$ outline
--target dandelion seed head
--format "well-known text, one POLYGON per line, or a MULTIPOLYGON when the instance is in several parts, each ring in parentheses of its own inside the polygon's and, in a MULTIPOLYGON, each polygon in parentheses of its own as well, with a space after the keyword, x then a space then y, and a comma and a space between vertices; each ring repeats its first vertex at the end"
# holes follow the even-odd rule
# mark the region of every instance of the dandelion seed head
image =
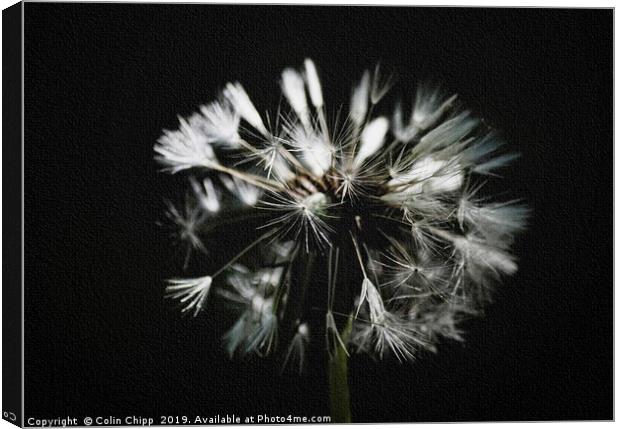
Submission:
POLYGON ((229 101, 237 113, 247 122, 264 136, 269 136, 269 133, 266 128, 260 115, 254 106, 250 98, 241 84, 237 82, 238 83, 228 83, 225 88, 223 94, 225 98, 229 101))
POLYGON ((183 312, 197 314, 202 310, 213 287, 238 318, 222 338, 229 355, 281 353, 283 366, 302 370, 313 341, 323 338, 327 354, 361 352, 384 358, 391 355, 402 361, 413 359, 421 349, 436 351, 441 339, 464 340, 462 320, 479 315, 502 278, 517 272, 517 259, 510 251, 516 236, 525 229, 529 211, 519 200, 501 201, 486 193, 484 183, 518 156, 504 151, 505 144, 481 119, 457 103, 457 97, 429 85, 419 86, 412 106, 388 106, 390 117, 377 114, 396 80, 375 67, 374 74, 366 71, 353 87, 348 107, 331 115, 329 94, 324 94, 319 73, 313 61, 307 58, 299 68, 289 67, 282 72, 280 86, 285 101, 275 116, 258 114, 269 110, 262 100, 251 100, 241 83, 228 83, 216 98, 187 119, 180 117, 178 130, 165 130, 155 146, 156 158, 170 174, 192 168, 191 199, 184 209, 171 207, 166 214, 177 230, 175 237, 193 249, 202 249, 205 238, 221 244, 219 250, 231 259, 202 276, 170 281, 165 294, 179 303, 183 312), (244 234, 228 234, 221 224, 231 231, 242 225, 244 234), (317 308, 318 297, 328 297, 324 306, 317 308))
POLYGON ((359 128, 364 122, 368 108, 370 88, 370 73, 366 71, 359 83, 354 89, 351 99, 350 116, 351 121, 359 128))

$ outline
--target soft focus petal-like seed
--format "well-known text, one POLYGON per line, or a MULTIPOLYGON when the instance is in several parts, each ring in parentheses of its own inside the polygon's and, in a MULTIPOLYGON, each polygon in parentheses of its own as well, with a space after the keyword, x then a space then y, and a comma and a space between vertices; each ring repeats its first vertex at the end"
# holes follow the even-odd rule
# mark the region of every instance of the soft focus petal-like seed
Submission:
POLYGON ((375 119, 366 126, 363 131, 360 138, 360 146, 353 162, 354 168, 358 168, 369 158, 377 153, 384 143, 385 136, 389 127, 389 121, 384 117, 380 117, 375 119))
POLYGON ((393 174, 393 178, 387 183, 391 186, 399 186, 398 192, 411 195, 425 193, 434 194, 432 193, 452 192, 461 188, 464 179, 464 175, 458 165, 454 165, 447 161, 435 159, 431 157, 425 157, 413 164, 409 171, 399 174, 397 173, 393 174))
POLYGON ((196 198, 201 206, 207 211, 212 213, 216 213, 220 210, 221 204, 220 206, 219 194, 214 185, 212 180, 208 178, 204 179, 201 186, 193 177, 190 182, 196 198))
POLYGON ((308 87, 309 94, 313 105, 318 109, 322 108, 324 103, 323 98, 322 90, 320 82, 316 68, 312 60, 308 59, 304 60, 305 70, 305 76, 308 87))
POLYGON ((350 108, 350 118, 354 124, 361 128, 366 118, 366 114, 368 109, 370 85, 370 72, 365 71, 364 75, 356 87, 355 87, 351 97, 350 108))
POLYGON ((200 106, 200 112, 193 115, 190 119, 190 123, 193 127, 201 130, 206 136, 207 140, 211 143, 225 145, 234 148, 239 147, 239 136, 238 132, 239 122, 239 116, 225 99, 222 101, 214 101, 206 105, 200 106))
POLYGON ((324 137, 313 130, 307 130, 299 126, 295 126, 290 132, 290 143, 292 147, 291 151, 295 153, 303 164, 314 174, 320 177, 324 175, 327 170, 331 167, 333 158, 333 150, 329 143, 325 142, 324 137))
POLYGON ((229 191, 246 205, 249 206, 255 206, 257 203, 262 193, 261 189, 236 177, 231 177, 227 175, 220 175, 220 180, 229 191))
POLYGON ((283 71, 281 84, 282 90, 286 98, 306 129, 310 128, 310 121, 303 77, 296 71, 290 68, 288 68, 283 71))
POLYGON ((159 138, 154 149, 159 155, 156 160, 169 167, 166 169, 173 173, 186 169, 197 167, 207 167, 218 163, 216 156, 206 137, 200 132, 189 125, 185 119, 179 117, 180 126, 178 130, 174 131, 164 130, 164 134, 159 138))
POLYGON ((242 85, 238 83, 228 83, 223 92, 224 96, 228 99, 238 113, 251 125, 264 136, 269 136, 269 133, 265 127, 260 115, 254 106, 251 100, 242 85))

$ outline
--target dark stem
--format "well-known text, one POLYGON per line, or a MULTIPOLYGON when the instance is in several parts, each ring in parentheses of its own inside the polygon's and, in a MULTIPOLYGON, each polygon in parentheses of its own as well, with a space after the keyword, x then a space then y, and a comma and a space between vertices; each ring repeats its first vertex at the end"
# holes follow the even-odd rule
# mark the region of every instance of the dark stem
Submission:
MULTIPOLYGON (((334 423, 351 423, 350 398, 348 380, 348 353, 339 345, 337 345, 333 354, 329 357, 328 367, 331 415, 334 423)), ((352 328, 352 317, 349 317, 347 322, 340 335, 344 344, 348 344, 349 338, 352 328)))

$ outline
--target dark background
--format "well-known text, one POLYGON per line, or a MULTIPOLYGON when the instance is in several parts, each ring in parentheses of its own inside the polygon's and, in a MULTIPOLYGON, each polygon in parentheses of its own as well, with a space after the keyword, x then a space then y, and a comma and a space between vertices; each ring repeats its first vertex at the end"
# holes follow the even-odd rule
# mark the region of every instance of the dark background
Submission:
POLYGON ((151 149, 162 128, 176 126, 176 113, 189 114, 198 104, 212 99, 228 80, 240 80, 261 110, 278 105, 280 69, 301 64, 306 56, 316 60, 329 107, 348 101, 351 84, 378 61, 400 76, 395 91, 408 100, 420 79, 441 82, 503 132, 511 147, 523 155, 505 174, 504 186, 534 209, 530 228, 516 244, 521 271, 504 282, 484 319, 470 323, 464 344, 445 343, 437 355, 422 355, 416 363, 376 362, 359 355, 352 359, 350 382, 355 422, 420 421, 612 419, 612 10, 358 8, 354 7, 225 7, 189 5, 25 4, 25 300, 25 417, 225 414, 328 415, 325 375, 312 365, 307 376, 281 375, 269 360, 229 361, 219 340, 230 322, 215 305, 197 319, 183 319, 163 297, 163 279, 179 274, 183 258, 155 222, 163 217, 163 198, 180 199, 184 179, 158 173, 151 149))

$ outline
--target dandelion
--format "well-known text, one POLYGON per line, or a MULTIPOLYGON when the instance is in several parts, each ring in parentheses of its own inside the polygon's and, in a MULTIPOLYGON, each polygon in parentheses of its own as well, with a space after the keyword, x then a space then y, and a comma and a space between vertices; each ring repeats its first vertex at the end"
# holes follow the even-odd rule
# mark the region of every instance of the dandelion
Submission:
POLYGON ((418 89, 407 121, 402 106, 397 104, 389 115, 375 115, 378 103, 386 103, 395 81, 376 70, 364 72, 352 91, 347 115, 330 123, 318 68, 308 58, 300 69, 285 68, 279 84, 285 101, 274 118, 258 113, 267 109, 259 99, 256 105, 240 83, 227 83, 219 96, 187 119, 180 118, 179 130, 165 131, 155 146, 156 158, 170 174, 191 169, 192 203, 183 210, 170 207, 167 213, 178 234, 190 248, 207 251, 208 243, 218 244, 217 252, 229 256, 228 262, 190 278, 170 280, 166 295, 180 303, 183 312, 196 316, 210 304, 213 289, 239 318, 223 336, 224 347, 231 356, 279 355, 283 368, 302 370, 314 343, 321 342, 328 356, 332 410, 336 419, 350 420, 346 362, 356 353, 366 353, 381 359, 411 360, 426 350, 435 352, 442 339, 463 341, 462 320, 480 314, 502 277, 516 273, 517 259, 510 251, 515 235, 525 229, 528 210, 520 201, 499 201, 484 193, 485 183, 518 156, 504 151, 501 139, 476 116, 462 107, 456 96, 425 85, 418 89), (243 237, 250 244, 240 243, 219 227, 245 225, 256 219, 256 231, 243 237))

